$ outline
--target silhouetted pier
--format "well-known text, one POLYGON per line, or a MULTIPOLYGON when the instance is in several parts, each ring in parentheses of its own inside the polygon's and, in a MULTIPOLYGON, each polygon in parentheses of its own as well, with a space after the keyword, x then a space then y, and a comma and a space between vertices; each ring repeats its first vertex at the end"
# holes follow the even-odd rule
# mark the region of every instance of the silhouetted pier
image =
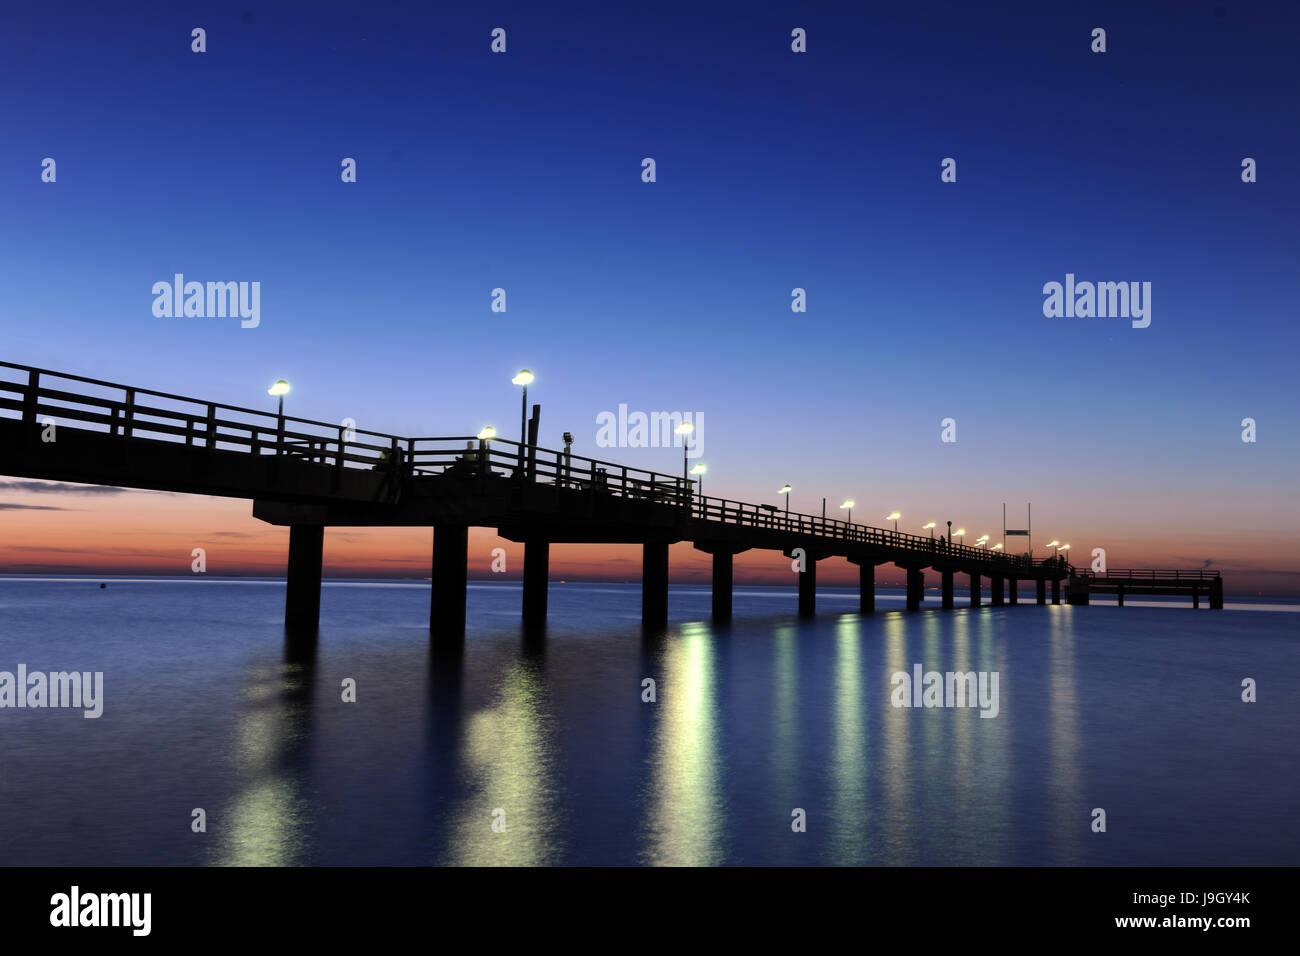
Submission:
POLYGON ((1020 583, 1034 582, 1037 604, 1060 603, 1062 582, 1068 582, 1071 603, 1087 604, 1087 595, 1118 586, 1123 593, 1171 593, 1152 588, 1188 586, 1178 593, 1209 596, 1212 608, 1223 606, 1220 578, 1184 578, 1121 579, 1080 572, 1060 558, 1040 560, 928 537, 697 494, 692 480, 498 438, 478 441, 476 436, 407 438, 127 386, 0 362, 0 473, 22 477, 252 499, 255 518, 290 528, 286 625, 312 629, 318 623, 324 532, 326 526, 417 526, 433 528, 431 631, 452 634, 464 633, 469 527, 493 527, 502 538, 524 544, 523 615, 526 623, 539 626, 546 618, 550 544, 573 542, 642 545, 642 620, 647 628, 662 628, 668 616, 668 546, 685 540, 712 556, 713 614, 720 621, 731 617, 734 555, 752 549, 779 551, 798 562, 799 614, 813 615, 818 562, 837 555, 858 566, 862 612, 875 608, 875 567, 890 562, 906 571, 906 608, 922 606, 925 568, 940 573, 942 608, 954 607, 954 575, 969 577, 971 606, 980 606, 982 579, 989 579, 992 605, 1018 604, 1020 583))
POLYGON ((1158 595, 1192 597, 1193 608, 1199 608, 1201 598, 1207 599, 1210 609, 1223 609, 1223 584, 1220 572, 1216 570, 1122 570, 1112 569, 1102 573, 1080 570, 1070 582, 1069 603, 1076 605, 1088 605, 1090 594, 1116 595, 1118 606, 1124 606, 1126 596, 1139 596, 1158 595))

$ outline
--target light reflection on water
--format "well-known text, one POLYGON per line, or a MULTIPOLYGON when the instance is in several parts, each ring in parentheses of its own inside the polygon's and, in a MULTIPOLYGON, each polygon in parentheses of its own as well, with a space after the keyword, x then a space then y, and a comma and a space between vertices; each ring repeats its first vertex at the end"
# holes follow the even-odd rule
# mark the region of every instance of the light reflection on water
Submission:
POLYGON ((83 582, 0 582, 8 616, 0 641, 0 668, 104 670, 106 712, 98 721, 68 711, 0 710, 0 858, 9 863, 90 864, 838 864, 1299 863, 1300 829, 1292 812, 1300 749, 1291 730, 1300 711, 1300 657, 1285 615, 1033 606, 860 615, 830 607, 812 621, 774 613, 773 597, 737 595, 737 621, 723 629, 707 624, 708 589, 673 590, 674 625, 661 637, 639 633, 636 588, 552 589, 550 632, 526 640, 517 629, 518 589, 476 587, 470 597, 471 634, 461 647, 429 647, 426 593, 416 588, 326 588, 319 641, 287 644, 277 625, 281 590, 121 582, 91 593, 83 582), (987 720, 974 709, 894 708, 890 675, 919 663, 926 670, 999 671, 999 715, 987 720), (1268 680, 1258 704, 1240 703, 1240 678, 1249 675, 1268 680), (1090 833, 1090 810, 1108 808, 1108 833, 1090 833), (190 811, 205 808, 209 832, 191 833, 190 811), (357 702, 342 702, 341 683, 356 680, 357 702), (656 702, 641 701, 646 677, 656 680, 656 702), (790 827, 796 807, 807 814, 807 833, 790 827))

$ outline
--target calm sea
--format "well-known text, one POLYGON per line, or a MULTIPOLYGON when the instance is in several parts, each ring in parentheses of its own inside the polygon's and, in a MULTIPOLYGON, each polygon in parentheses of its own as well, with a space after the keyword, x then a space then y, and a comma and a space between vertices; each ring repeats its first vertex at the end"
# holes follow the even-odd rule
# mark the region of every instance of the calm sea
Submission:
POLYGON ((427 584, 326 582, 319 640, 311 647, 285 642, 282 581, 0 578, 0 671, 103 671, 103 715, 87 720, 80 710, 0 709, 0 863, 12 865, 520 864, 1300 864, 1300 641, 1296 604, 1192 612, 1189 607, 1037 606, 903 612, 901 595, 883 592, 876 615, 859 617, 853 592, 824 588, 816 620, 796 619, 794 590, 737 588, 732 626, 710 626, 708 588, 673 588, 670 632, 655 640, 641 637, 637 586, 553 583, 545 639, 521 636, 517 584, 471 584, 468 635, 458 654, 429 645, 427 584), (998 715, 981 718, 979 707, 892 707, 891 674, 924 670, 998 672, 998 715), (1241 701, 1244 678, 1257 681, 1257 703, 1241 701), (1106 811, 1106 832, 1092 832, 1095 807, 1106 811), (204 810, 207 832, 192 832, 194 809, 204 810), (642 701, 644 679, 654 679, 655 702, 642 701), (355 681, 355 703, 342 700, 347 680, 355 681))

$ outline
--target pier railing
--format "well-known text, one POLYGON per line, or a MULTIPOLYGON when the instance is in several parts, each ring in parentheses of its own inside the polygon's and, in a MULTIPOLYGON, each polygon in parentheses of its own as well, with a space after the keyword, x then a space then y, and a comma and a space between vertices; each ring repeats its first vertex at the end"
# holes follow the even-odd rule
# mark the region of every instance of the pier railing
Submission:
POLYGON ((1008 571, 1055 565, 1065 573, 1079 573, 1057 557, 1039 560, 925 536, 879 528, 757 504, 695 494, 693 480, 500 438, 480 439, 476 436, 412 438, 209 401, 0 361, 0 419, 19 419, 35 428, 52 421, 56 429, 67 426, 129 439, 169 442, 190 447, 263 456, 287 456, 338 469, 380 470, 411 478, 457 477, 487 482, 492 476, 649 502, 678 509, 683 518, 829 538, 865 546, 900 549, 952 559, 995 563, 1008 571))
POLYGON ((37 426, 52 420, 56 430, 66 425, 128 438, 138 438, 259 455, 291 455, 338 467, 373 468, 395 459, 402 439, 392 435, 241 407, 7 363, 0 363, 0 417, 18 419, 37 426))
POLYGON ((1099 572, 1084 569, 1073 572, 1075 576, 1102 581, 1109 580, 1132 580, 1136 581, 1155 580, 1194 581, 1219 579, 1222 573, 1218 570, 1176 570, 1119 569, 1099 572))

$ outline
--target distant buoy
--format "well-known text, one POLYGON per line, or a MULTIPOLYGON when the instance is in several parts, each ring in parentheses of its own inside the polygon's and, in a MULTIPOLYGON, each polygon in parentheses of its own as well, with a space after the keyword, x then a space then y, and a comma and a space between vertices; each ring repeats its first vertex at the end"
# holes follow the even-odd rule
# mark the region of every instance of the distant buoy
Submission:
POLYGON ((100 583, 99 586, 102 590, 106 588, 106 583, 100 583))

